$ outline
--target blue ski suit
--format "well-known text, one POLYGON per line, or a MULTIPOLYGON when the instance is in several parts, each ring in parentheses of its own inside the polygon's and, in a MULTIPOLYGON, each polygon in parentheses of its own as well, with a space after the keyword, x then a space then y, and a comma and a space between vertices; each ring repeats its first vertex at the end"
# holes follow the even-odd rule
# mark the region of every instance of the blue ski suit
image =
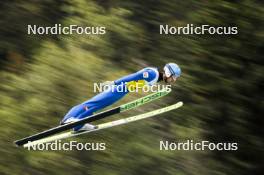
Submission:
MULTIPOLYGON (((66 114, 60 124, 64 124, 67 120, 72 119, 81 119, 90 116, 95 112, 108 106, 111 105, 116 102, 122 98, 128 93, 129 93, 129 88, 124 87, 132 84, 140 82, 141 85, 148 85, 150 86, 154 84, 158 81, 159 75, 157 68, 147 67, 137 72, 123 77, 119 79, 114 81, 114 85, 119 85, 111 88, 98 94, 90 99, 80 104, 75 106, 66 114), (118 86, 122 86, 122 91, 118 90, 118 86)), ((78 127, 74 129, 77 130, 83 126, 78 127)))

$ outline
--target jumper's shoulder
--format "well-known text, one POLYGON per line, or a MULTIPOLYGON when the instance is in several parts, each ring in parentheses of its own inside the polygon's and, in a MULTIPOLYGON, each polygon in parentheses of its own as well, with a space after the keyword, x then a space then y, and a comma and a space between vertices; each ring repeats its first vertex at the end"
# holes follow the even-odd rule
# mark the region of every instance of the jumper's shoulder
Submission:
POLYGON ((149 82, 154 80, 158 78, 159 74, 158 69, 153 67, 147 67, 145 68, 140 71, 142 75, 142 78, 147 81, 149 82))

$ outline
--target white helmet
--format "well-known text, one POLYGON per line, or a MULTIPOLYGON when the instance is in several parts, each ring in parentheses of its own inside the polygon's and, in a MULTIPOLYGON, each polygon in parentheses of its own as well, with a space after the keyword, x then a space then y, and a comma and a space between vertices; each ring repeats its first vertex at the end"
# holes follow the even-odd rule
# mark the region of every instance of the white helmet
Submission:
POLYGON ((176 78, 180 77, 181 73, 181 69, 180 68, 177 64, 173 63, 169 63, 165 65, 164 68, 165 76, 168 77, 172 76, 176 78))

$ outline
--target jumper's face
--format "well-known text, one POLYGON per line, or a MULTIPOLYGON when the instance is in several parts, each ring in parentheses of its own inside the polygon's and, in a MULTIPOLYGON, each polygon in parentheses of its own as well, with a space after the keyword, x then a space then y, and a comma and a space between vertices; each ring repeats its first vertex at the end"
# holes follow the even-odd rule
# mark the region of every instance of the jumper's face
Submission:
POLYGON ((164 74, 163 77, 165 83, 167 83, 171 84, 175 82, 176 82, 177 78, 176 76, 165 77, 167 76, 164 74))

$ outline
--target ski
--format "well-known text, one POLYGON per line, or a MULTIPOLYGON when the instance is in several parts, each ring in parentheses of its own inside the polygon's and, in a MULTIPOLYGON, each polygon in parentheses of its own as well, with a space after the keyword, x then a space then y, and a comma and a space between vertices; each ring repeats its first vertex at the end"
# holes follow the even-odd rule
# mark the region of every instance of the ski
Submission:
POLYGON ((45 138, 31 142, 29 142, 26 144, 22 146, 26 148, 31 147, 32 147, 39 144, 42 144, 55 141, 58 140, 60 140, 72 137, 77 136, 88 133, 93 132, 104 129, 109 128, 116 126, 123 125, 128 123, 133 122, 151 117, 170 111, 178 108, 182 106, 184 104, 181 102, 176 103, 176 104, 149 112, 126 118, 113 121, 100 124, 96 125, 96 128, 92 130, 75 132, 74 131, 70 131, 65 133, 60 134, 45 138))
POLYGON ((33 141, 41 139, 73 128, 79 125, 80 125, 98 120, 116 114, 132 109, 150 102, 160 98, 166 95, 171 92, 171 89, 166 88, 159 91, 151 94, 133 101, 117 107, 98 113, 88 117, 75 122, 69 123, 52 128, 36 134, 34 135, 23 138, 14 142, 17 146, 20 146, 25 144, 30 141, 32 142, 33 141))

